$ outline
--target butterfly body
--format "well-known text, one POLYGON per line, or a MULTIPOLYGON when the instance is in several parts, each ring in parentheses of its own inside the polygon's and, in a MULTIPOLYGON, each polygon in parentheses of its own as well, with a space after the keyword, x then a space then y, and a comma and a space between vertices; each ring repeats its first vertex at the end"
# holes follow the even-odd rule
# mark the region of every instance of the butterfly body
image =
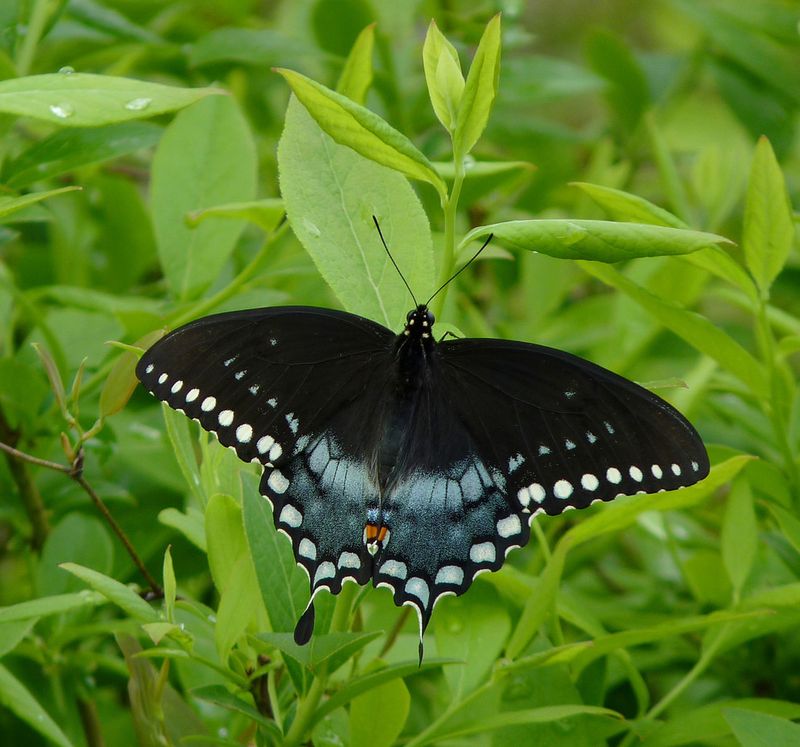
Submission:
POLYGON ((276 527, 290 538, 296 559, 309 575, 312 598, 294 634, 299 644, 307 641, 313 629, 313 598, 322 588, 337 594, 345 580, 390 587, 396 604, 411 604, 418 613, 421 635, 439 597, 464 593, 479 572, 499 570, 509 550, 528 542, 532 517, 541 512, 553 514, 624 494, 674 489, 700 480, 709 472, 706 451, 693 427, 666 402, 622 377, 562 351, 519 342, 476 339, 434 340, 434 317, 424 305, 410 311, 400 335, 362 317, 328 309, 280 307, 216 315, 198 320, 167 335, 143 355, 136 372, 152 394, 196 420, 244 459, 262 464, 261 493, 271 502, 276 527))

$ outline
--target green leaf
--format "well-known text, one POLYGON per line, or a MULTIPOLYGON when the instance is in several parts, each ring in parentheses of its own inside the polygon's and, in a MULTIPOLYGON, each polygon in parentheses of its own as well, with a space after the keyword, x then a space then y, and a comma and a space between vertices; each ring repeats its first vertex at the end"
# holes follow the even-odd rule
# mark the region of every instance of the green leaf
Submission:
POLYGON ((433 19, 428 28, 423 48, 423 65, 429 95, 435 114, 444 127, 449 131, 453 131, 465 83, 458 54, 455 48, 440 31, 433 19))
MULTIPOLYGON (((139 357, 131 351, 123 351, 109 373, 100 394, 100 413, 102 417, 109 417, 121 411, 126 405, 138 385, 138 380, 135 374, 135 370, 139 357)), ((144 350, 148 348, 163 336, 163 330, 155 330, 138 339, 134 345, 144 350)))
POLYGON ((49 616, 68 612, 86 607, 92 607, 104 602, 104 597, 99 594, 88 591, 83 591, 75 593, 47 596, 5 607, 0 607, 0 624, 4 624, 49 616))
POLYGON ((410 184, 401 176, 360 156, 348 148, 336 144, 321 130, 297 101, 292 99, 287 112, 285 129, 278 148, 278 160, 282 193, 288 217, 294 231, 346 309, 376 320, 390 328, 396 328, 403 320, 403 311, 409 304, 408 294, 382 246, 372 220, 373 215, 377 216, 386 240, 415 294, 421 296, 430 291, 431 280, 434 276, 431 236, 427 218, 410 184))
POLYGON ((221 594, 216 616, 215 639, 220 660, 225 662, 231 650, 250 624, 255 620, 259 607, 259 589, 249 552, 243 551, 237 557, 228 581, 221 594))
POLYGON ((559 258, 579 260, 591 260, 610 263, 640 257, 687 254, 721 242, 731 243, 719 235, 656 225, 590 220, 543 219, 512 221, 476 227, 465 236, 460 245, 464 246, 469 242, 491 234, 503 243, 515 249, 533 251, 559 258))
POLYGON ((175 603, 177 595, 177 586, 170 546, 168 546, 164 554, 163 569, 163 583, 165 614, 168 622, 174 623, 174 619, 175 603))
POLYGON ((737 599, 740 594, 743 586, 752 569, 758 543, 758 524, 753 505, 753 498, 749 480, 740 477, 733 485, 728 497, 722 524, 721 541, 721 549, 725 568, 734 588, 737 599))
POLYGON ((35 182, 59 176, 85 166, 100 163, 156 146, 164 128, 154 124, 145 122, 128 122, 84 129, 76 128, 57 131, 48 137, 34 144, 15 159, 6 164, 3 170, 5 180, 8 186, 15 189, 26 187, 35 182))
POLYGON ((40 618, 32 618, 13 622, 0 623, 0 660, 8 653, 16 648, 19 644, 31 631, 40 618))
POLYGON ((36 118, 64 126, 88 127, 150 117, 181 109, 203 98, 223 93, 220 89, 206 88, 191 89, 174 87, 126 78, 81 73, 36 75, 0 81, 0 112, 36 118))
POLYGON ((372 60, 375 32, 375 24, 373 23, 364 28, 356 39, 344 66, 336 88, 337 92, 357 103, 363 105, 369 88, 373 79, 373 69, 372 60))
POLYGON ((0 197, 0 217, 4 217, 21 210, 25 209, 34 204, 55 196, 69 192, 80 191, 81 188, 77 186, 69 186, 42 192, 38 192, 25 195, 18 197, 0 197))
POLYGON ((203 513, 194 508, 189 508, 185 514, 174 508, 169 508, 161 511, 158 515, 159 522, 165 526, 175 529, 185 537, 201 551, 206 552, 207 548, 206 544, 203 513))
POLYGON ((364 107, 312 80, 294 71, 278 68, 278 72, 287 80, 296 96, 320 127, 339 144, 347 146, 366 158, 388 167, 409 177, 431 183, 443 199, 446 194, 446 186, 426 157, 404 136, 380 117, 364 107))
POLYGON ((769 141, 763 136, 758 142, 752 164, 745 207, 743 235, 743 245, 745 260, 762 294, 766 298, 772 282, 784 267, 793 243, 795 234, 791 208, 784 178, 769 141))
POLYGON ((190 212, 231 202, 249 201, 255 197, 257 156, 249 126, 232 98, 214 96, 179 114, 165 131, 153 159, 151 189, 151 206, 159 256, 172 296, 180 300, 196 298, 214 281, 230 255, 245 225, 243 221, 210 221, 192 229, 186 225, 186 217, 190 212))
POLYGON ((606 211, 614 221, 620 221, 664 226, 682 229, 688 228, 686 223, 668 211, 639 196, 620 190, 601 185, 582 182, 571 182, 570 185, 579 189, 587 195, 599 206, 606 211))
POLYGON ((324 665, 327 672, 332 673, 349 660, 352 656, 374 640, 383 635, 382 631, 357 633, 350 632, 328 633, 316 633, 307 645, 299 646, 294 642, 292 633, 259 633, 258 638, 274 646, 315 673, 319 673, 324 665))
POLYGON ((352 700, 350 707, 350 744, 354 747, 391 747, 399 736, 408 718, 411 696, 403 680, 398 678, 373 688, 352 700), (381 725, 377 729, 376 724, 381 725))
POLYGON ((724 368, 745 383, 757 396, 766 397, 769 392, 764 367, 742 346, 712 322, 697 313, 689 311, 667 300, 654 295, 609 266, 591 263, 581 263, 581 267, 590 274, 607 284, 620 290, 632 298, 662 324, 686 341, 700 352, 714 359, 724 368))
POLYGON ((206 504, 206 495, 202 489, 198 463, 191 431, 191 422, 183 415, 163 404, 162 411, 167 434, 173 448, 181 473, 192 493, 202 506, 206 504))
POLYGON ((23 684, 7 669, 0 664, 0 704, 9 710, 43 736, 61 747, 72 747, 72 743, 50 716, 23 684))
POLYGON ((139 622, 150 623, 159 621, 159 615, 139 595, 127 586, 110 577, 75 563, 61 563, 60 567, 80 578, 87 584, 125 611, 131 617, 139 622))
POLYGON ((460 102, 453 138, 454 158, 461 159, 472 150, 486 127, 497 90, 499 78, 501 43, 501 17, 498 13, 490 20, 483 34, 469 70, 460 102))
POLYGON ((262 69, 289 61, 300 61, 306 58, 319 60, 319 48, 297 37, 289 37, 283 32, 271 29, 231 28, 218 28, 200 37, 189 52, 190 63, 194 66, 215 65, 221 63, 237 63, 262 69))
POLYGON ((242 509, 232 496, 217 493, 211 496, 205 509, 205 529, 208 560, 211 575, 217 590, 221 593, 228 587, 239 557, 247 548, 242 521, 242 509))
POLYGON ((774 747, 778 745, 791 745, 800 743, 800 726, 791 721, 767 714, 747 710, 730 708, 723 711, 724 718, 729 724, 734 735, 743 747, 774 747))
POLYGON ((193 697, 206 702, 212 703, 232 712, 244 715, 251 721, 265 728, 275 737, 279 739, 283 736, 275 722, 262 716, 251 704, 231 693, 221 685, 210 685, 192 689, 190 692, 193 697))
POLYGON ((220 205, 191 212, 187 216, 187 224, 193 228, 209 218, 219 218, 231 220, 246 220, 259 227, 267 234, 273 232, 280 222, 285 213, 282 200, 274 198, 260 200, 220 205))

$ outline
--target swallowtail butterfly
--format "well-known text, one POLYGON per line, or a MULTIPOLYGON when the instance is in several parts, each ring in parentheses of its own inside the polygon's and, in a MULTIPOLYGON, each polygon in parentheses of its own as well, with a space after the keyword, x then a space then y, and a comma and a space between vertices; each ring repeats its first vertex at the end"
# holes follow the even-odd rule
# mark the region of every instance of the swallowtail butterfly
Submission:
POLYGON ((261 492, 271 504, 276 528, 289 536, 297 563, 309 574, 311 599, 294 632, 298 645, 308 642, 314 629, 314 597, 322 588, 337 595, 345 579, 390 587, 396 605, 412 605, 419 618, 420 640, 440 596, 465 593, 478 573, 499 570, 510 550, 528 543, 531 520, 541 511, 551 515, 623 495, 671 490, 698 482, 709 473, 708 455, 696 431, 678 411, 651 392, 611 372, 566 352, 531 344, 494 339, 434 339, 434 315, 422 303, 410 311, 400 335, 368 319, 336 310, 307 307, 275 307, 207 316, 177 329, 145 351, 136 374, 151 394, 195 420, 245 461, 262 464, 261 492))

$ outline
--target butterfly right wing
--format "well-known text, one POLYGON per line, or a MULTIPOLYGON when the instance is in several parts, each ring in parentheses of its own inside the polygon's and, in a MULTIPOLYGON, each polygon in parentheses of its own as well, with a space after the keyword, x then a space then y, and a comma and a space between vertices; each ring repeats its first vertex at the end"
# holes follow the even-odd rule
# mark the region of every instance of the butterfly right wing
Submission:
POLYGON ((260 490, 272 504, 275 527, 290 537, 297 562, 309 573, 312 595, 323 587, 337 594, 345 577, 362 584, 369 580, 371 567, 364 553, 363 533, 369 506, 378 505, 377 490, 371 479, 369 450, 374 447, 392 351, 393 332, 375 323, 343 312, 305 307, 275 307, 206 317, 173 331, 146 351, 137 367, 137 375, 152 395, 197 421, 244 460, 261 463, 264 468, 260 490))

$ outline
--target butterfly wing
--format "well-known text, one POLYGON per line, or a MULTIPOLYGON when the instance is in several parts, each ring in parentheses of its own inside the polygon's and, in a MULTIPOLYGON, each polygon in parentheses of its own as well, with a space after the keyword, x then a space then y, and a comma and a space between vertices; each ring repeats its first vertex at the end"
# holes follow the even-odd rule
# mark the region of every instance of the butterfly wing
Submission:
POLYGON ((146 352, 137 366, 137 376, 154 396, 196 420, 242 459, 264 465, 260 491, 272 503, 275 526, 290 537, 297 562, 309 573, 313 593, 324 586, 336 594, 348 576, 363 584, 370 579, 371 566, 364 554, 363 532, 368 507, 377 505, 378 495, 367 467, 374 442, 366 427, 385 395, 385 375, 390 369, 394 333, 366 319, 334 310, 305 307, 276 307, 209 316, 178 329, 163 338, 146 352))
POLYGON ((670 490, 697 482, 708 474, 708 456, 696 431, 678 411, 657 396, 618 375, 562 351, 523 343, 478 339, 446 342, 437 347, 418 422, 425 431, 409 437, 430 455, 414 454, 385 501, 391 524, 391 538, 376 570, 376 582, 391 586, 397 604, 411 604, 417 609, 423 631, 438 597, 465 592, 478 572, 499 570, 509 550, 527 543, 531 518, 542 510, 552 515, 624 494, 670 490))

